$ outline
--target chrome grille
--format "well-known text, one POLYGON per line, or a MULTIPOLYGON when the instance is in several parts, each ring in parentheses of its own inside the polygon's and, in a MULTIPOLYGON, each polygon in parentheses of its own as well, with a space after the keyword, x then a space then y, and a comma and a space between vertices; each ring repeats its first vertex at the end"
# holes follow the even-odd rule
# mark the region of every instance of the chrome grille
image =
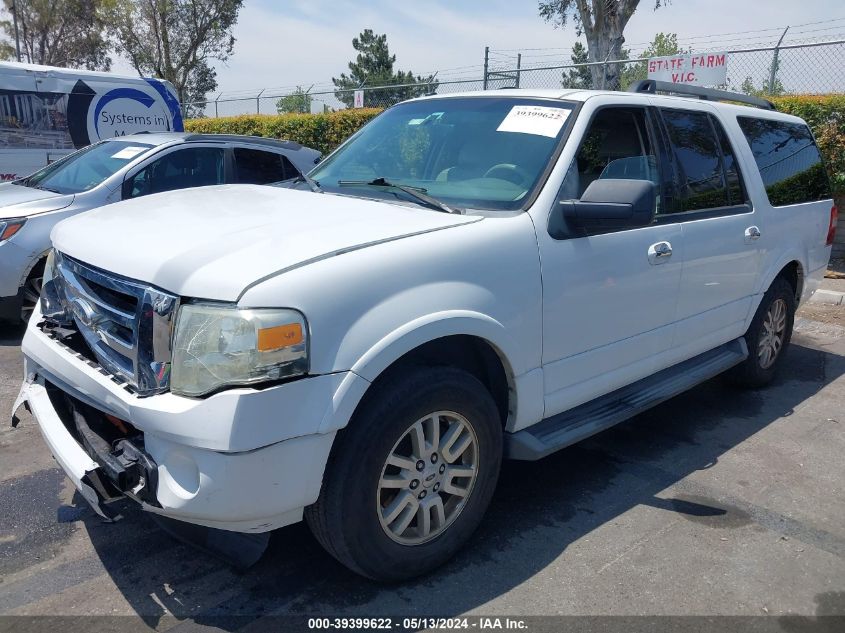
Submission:
POLYGON ((56 284, 66 314, 72 317, 76 327, 102 367, 125 381, 142 397, 166 391, 169 387, 172 326, 178 306, 178 297, 141 283, 119 277, 89 266, 56 251, 56 284))

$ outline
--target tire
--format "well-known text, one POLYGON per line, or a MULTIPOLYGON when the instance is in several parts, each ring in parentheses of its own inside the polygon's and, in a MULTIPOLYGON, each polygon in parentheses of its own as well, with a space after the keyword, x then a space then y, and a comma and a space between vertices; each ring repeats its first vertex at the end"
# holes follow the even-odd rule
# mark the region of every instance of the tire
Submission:
POLYGON ((772 284, 764 295, 749 328, 744 336, 749 352, 748 358, 729 372, 728 377, 733 383, 743 387, 758 388, 767 385, 774 377, 786 353, 792 334, 796 304, 795 293, 791 285, 785 279, 778 277, 772 284), (773 347, 769 342, 780 340, 770 355, 765 354, 764 347, 773 347), (768 333, 772 326, 776 326, 774 335, 768 333), (776 327, 782 322, 782 328, 776 327))
POLYGON ((461 370, 447 367, 410 367, 376 384, 348 425, 336 438, 318 501, 306 509, 305 518, 316 538, 333 557, 356 573, 378 581, 398 581, 421 575, 443 564, 462 548, 479 524, 490 503, 498 478, 502 457, 502 426, 497 408, 489 392, 475 377, 461 370), (387 463, 388 456, 410 457, 404 469, 387 463), (440 440, 435 451, 432 433, 436 423, 440 440), (414 461, 425 449, 431 451, 426 458, 414 461), (421 444, 417 434, 411 430, 416 427, 426 440, 421 444), (406 528, 402 528, 409 515, 413 515, 406 528))
POLYGON ((23 324, 27 324, 39 299, 42 285, 46 260, 40 260, 30 271, 22 288, 21 307, 20 320, 23 324))

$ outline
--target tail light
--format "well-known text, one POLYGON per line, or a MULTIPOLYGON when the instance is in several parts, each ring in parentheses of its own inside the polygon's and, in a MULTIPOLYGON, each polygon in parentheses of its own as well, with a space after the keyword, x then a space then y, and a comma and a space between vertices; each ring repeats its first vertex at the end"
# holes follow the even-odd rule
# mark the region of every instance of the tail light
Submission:
POLYGON ((831 246, 834 241, 836 231, 838 216, 838 211, 835 205, 831 207, 830 217, 830 221, 826 241, 826 246, 831 246))

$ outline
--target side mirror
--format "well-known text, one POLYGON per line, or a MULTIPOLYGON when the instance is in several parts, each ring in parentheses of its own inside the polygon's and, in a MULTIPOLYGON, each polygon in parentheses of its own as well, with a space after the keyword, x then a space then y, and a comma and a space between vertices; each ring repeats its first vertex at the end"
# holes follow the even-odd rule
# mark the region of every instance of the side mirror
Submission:
POLYGON ((619 179, 599 179, 589 185, 580 200, 561 201, 551 216, 549 230, 554 238, 556 232, 562 237, 567 234, 567 228, 582 231, 616 230, 646 226, 652 223, 656 208, 656 187, 652 182, 645 180, 619 179))

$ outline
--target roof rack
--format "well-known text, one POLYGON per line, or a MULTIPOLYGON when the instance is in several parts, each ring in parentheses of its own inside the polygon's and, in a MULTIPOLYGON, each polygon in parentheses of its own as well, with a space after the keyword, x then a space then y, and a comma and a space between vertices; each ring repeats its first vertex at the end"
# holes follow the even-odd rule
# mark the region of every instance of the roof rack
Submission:
POLYGON ((296 150, 302 148, 302 145, 294 141, 249 135, 225 134, 189 133, 183 138, 187 142, 216 141, 242 142, 244 143, 296 150))
POLYGON ((628 87, 628 92, 654 94, 658 92, 664 92, 697 97, 703 100, 724 101, 733 101, 773 111, 775 107, 772 102, 762 98, 745 94, 686 84, 679 84, 647 79, 635 82, 628 87))

